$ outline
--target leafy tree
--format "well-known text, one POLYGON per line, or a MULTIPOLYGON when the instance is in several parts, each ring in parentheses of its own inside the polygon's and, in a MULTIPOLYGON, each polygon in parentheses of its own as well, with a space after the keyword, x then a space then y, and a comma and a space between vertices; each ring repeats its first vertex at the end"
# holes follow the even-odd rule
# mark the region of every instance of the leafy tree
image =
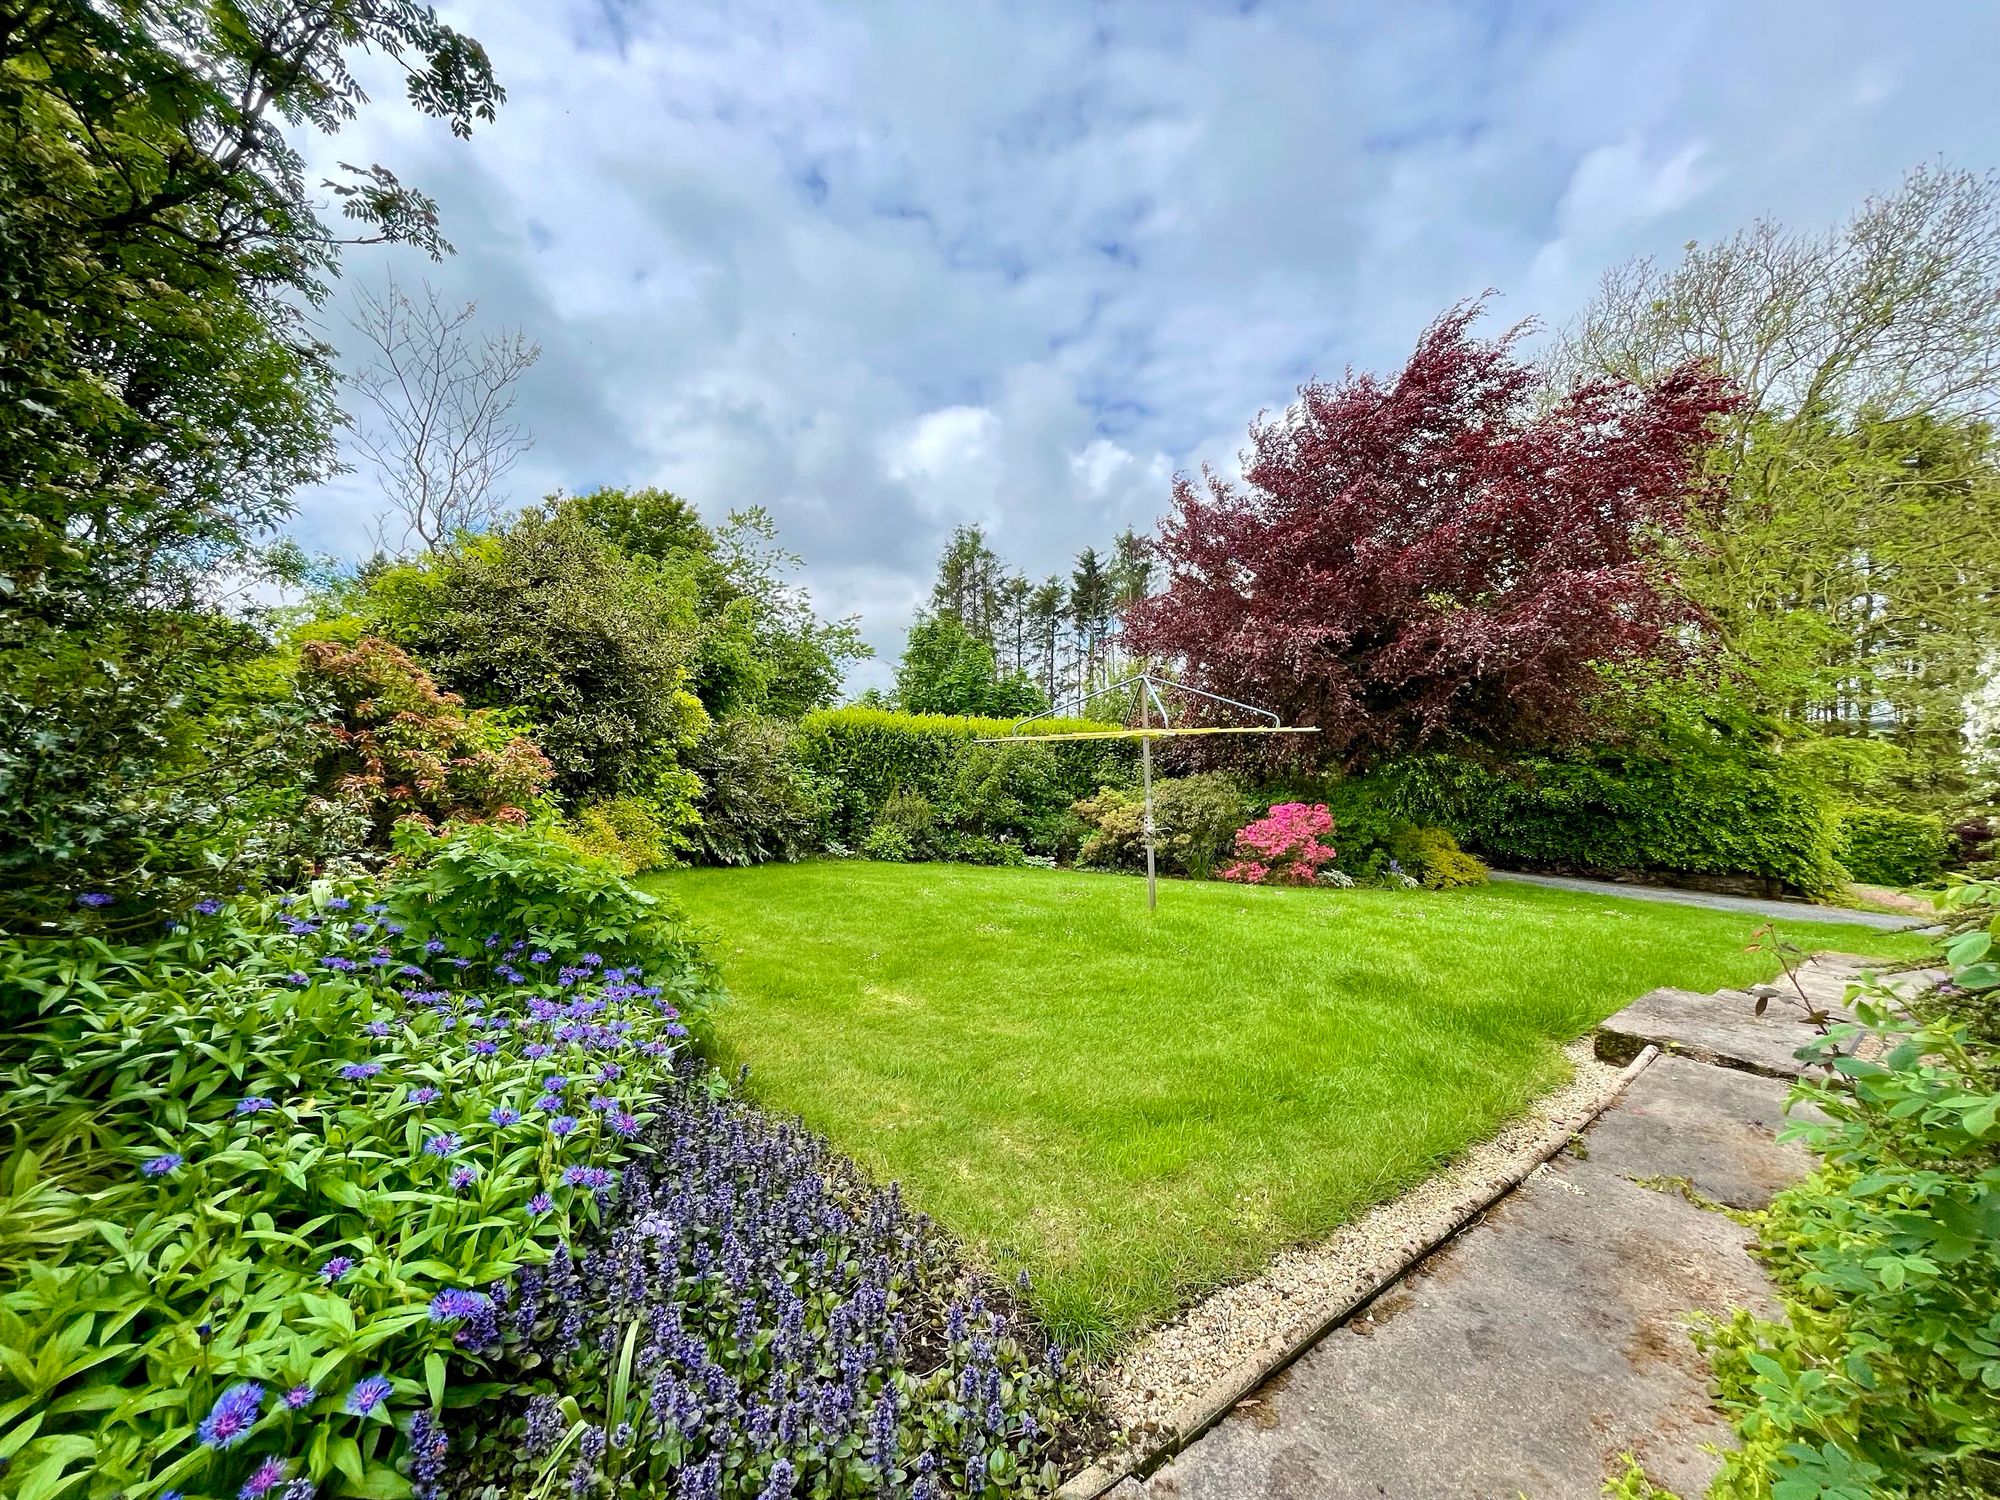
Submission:
POLYGON ((686 576, 621 552, 598 531, 572 516, 535 512, 498 532, 461 539, 453 548, 377 574, 352 604, 366 622, 413 653, 445 688, 473 707, 510 711, 512 721, 529 733, 554 767, 554 788, 568 801, 639 793, 682 806, 695 789, 677 759, 707 725, 707 716, 689 687, 699 605, 695 589, 686 576))
POLYGON ((991 646, 995 645, 1004 583, 1002 562, 989 544, 981 527, 957 526, 940 560, 931 598, 931 613, 956 619, 967 633, 991 646))
POLYGON ((1711 442, 1709 423, 1733 401, 1715 374, 1690 365, 1643 387, 1609 378, 1583 384, 1542 411, 1533 406, 1535 374, 1512 353, 1520 328, 1489 341, 1471 335, 1478 304, 1460 304, 1427 328, 1407 366, 1391 380, 1351 374, 1338 385, 1308 384, 1284 416, 1252 426, 1242 487, 1209 473, 1203 485, 1182 476, 1157 549, 1167 568, 1164 591, 1129 611, 1126 632, 1133 649, 1176 661, 1196 683, 1279 709, 1288 721, 1321 727, 1320 749, 1358 759, 1420 745, 1468 741, 1499 745, 1546 743, 1580 735, 1605 664, 1673 656, 1695 612, 1675 594, 1665 567, 1667 540, 1684 531, 1691 505, 1710 499, 1701 471, 1711 442))
POLYGON ((214 579, 242 569, 251 538, 286 513, 294 486, 326 476, 335 465, 333 371, 307 314, 325 294, 343 243, 395 241, 442 253, 434 205, 381 166, 349 171, 331 187, 349 223, 346 238, 319 218, 286 127, 335 131, 366 102, 344 59, 361 47, 403 63, 410 103, 465 135, 503 99, 482 49, 414 0, 215 0, 199 5, 0 2, 0 427, 0 742, 0 801, 11 926, 34 931, 86 885, 133 892, 245 878, 242 865, 205 856, 189 830, 221 828, 254 798, 238 780, 271 741, 254 706, 240 724, 215 720, 259 640, 213 616, 214 579))
POLYGON ((1713 457, 1726 482, 1725 504, 1698 517, 1686 572, 1691 594, 1711 612, 1758 699, 1798 730, 1887 736, 1920 755, 1919 781, 1938 789, 1957 785, 1967 696, 1994 645, 2000 517, 1991 424, 2000 414, 2000 177, 1932 165, 1913 170, 1895 192, 1868 201, 1843 225, 1814 234, 1763 221, 1713 245, 1692 245, 1674 266, 1639 259, 1608 273, 1594 302, 1559 341, 1555 368, 1573 379, 1604 373, 1644 380, 1696 358, 1712 363, 1746 393, 1713 457))
POLYGON ((912 627, 897 672, 897 699, 904 710, 913 713, 1007 717, 1025 715, 1047 707, 1047 701, 1032 682, 1022 674, 999 674, 992 649, 951 616, 924 616, 912 627))
POLYGON ((716 538, 692 503, 662 488, 646 487, 630 490, 609 486, 571 497, 550 497, 549 508, 577 517, 604 533, 615 545, 628 554, 669 562, 689 556, 713 557, 717 550, 716 538))

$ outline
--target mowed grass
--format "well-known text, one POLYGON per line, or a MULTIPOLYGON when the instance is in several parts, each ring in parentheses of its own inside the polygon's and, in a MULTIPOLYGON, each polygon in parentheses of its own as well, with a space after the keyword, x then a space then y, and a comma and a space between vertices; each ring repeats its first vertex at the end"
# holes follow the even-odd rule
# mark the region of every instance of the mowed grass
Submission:
MULTIPOLYGON (((719 1062, 751 1064, 751 1095, 799 1116, 958 1235, 998 1272, 1031 1271, 1037 1308, 1061 1337, 1097 1356, 1207 1289, 1255 1271, 1279 1247, 1316 1237, 1425 1176, 1568 1076, 1560 1047, 1646 989, 1665 983, 1706 990, 1770 978, 1776 963, 1742 951, 1757 918, 1503 884, 1456 892, 1298 891, 1163 881, 1158 912, 1146 912, 1142 881, 1107 874, 819 861, 812 864, 675 872, 650 882, 705 930, 731 995, 702 1027, 719 1062)), ((1797 925, 1804 946, 1914 958, 1923 941, 1855 926, 1797 925)))

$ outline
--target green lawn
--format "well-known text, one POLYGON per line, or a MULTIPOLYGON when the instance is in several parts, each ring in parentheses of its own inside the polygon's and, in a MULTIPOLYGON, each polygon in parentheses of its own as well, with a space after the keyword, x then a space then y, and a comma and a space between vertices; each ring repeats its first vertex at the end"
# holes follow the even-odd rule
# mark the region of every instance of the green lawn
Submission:
MULTIPOLYGON (((812 864, 676 872, 651 882, 706 930, 732 996, 704 1025, 719 1060, 751 1063, 753 1095, 802 1117, 1007 1272, 1022 1264, 1036 1277, 1038 1307, 1060 1335, 1096 1354, 1216 1283, 1254 1271, 1280 1246, 1321 1235, 1489 1133, 1566 1073, 1559 1047, 1647 988, 1668 983, 1704 990, 1768 978, 1776 966, 1740 950, 1757 919, 1690 907, 1502 885, 1457 892, 1297 891, 1169 882, 1150 916, 1139 880, 1104 874, 818 861, 812 864)), ((1915 957, 1923 941, 1855 926, 1799 925, 1793 935, 1806 946, 1915 957)))

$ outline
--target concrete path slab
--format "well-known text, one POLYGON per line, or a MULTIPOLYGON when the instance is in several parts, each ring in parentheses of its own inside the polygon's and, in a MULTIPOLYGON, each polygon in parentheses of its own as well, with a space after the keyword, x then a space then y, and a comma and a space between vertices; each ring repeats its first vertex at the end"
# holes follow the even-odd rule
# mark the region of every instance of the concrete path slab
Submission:
POLYGON ((1927 926, 1926 918, 1820 906, 1802 902, 1745 897, 1700 891, 1573 877, 1493 870, 1490 877, 1497 881, 1521 883, 1602 896, 1689 905, 1790 922, 1817 923, 1847 923, 1892 931, 1927 926))
POLYGON ((1785 1084, 1744 1074, 1718 1079, 1698 1063, 1654 1064, 1585 1138, 1585 1158, 1559 1158, 1379 1299, 1367 1314, 1330 1334, 1222 1423, 1137 1488, 1149 1500, 1520 1500, 1598 1500, 1623 1451, 1636 1453, 1653 1479, 1688 1497, 1702 1494, 1718 1462, 1703 1445, 1729 1445, 1731 1431, 1709 1404, 1707 1370, 1685 1334, 1689 1313, 1747 1306, 1769 1313, 1768 1284, 1748 1252, 1749 1233, 1726 1215, 1697 1207, 1681 1194, 1639 1186, 1631 1176, 1688 1176, 1701 1191, 1750 1198, 1770 1190, 1804 1160, 1775 1156, 1765 1131, 1781 1109, 1785 1084), (1684 1124, 1711 1112, 1742 1127, 1689 1132, 1684 1124))
POLYGON ((1649 992, 1599 1024, 1594 1050, 1606 1062, 1621 1063, 1635 1057, 1648 1043, 1700 1061, 1778 1078, 1797 1078, 1808 1068, 1795 1054, 1819 1036, 1796 1006, 1773 1002, 1761 1017, 1755 1013, 1755 998, 1738 992, 1705 993, 1662 987, 1649 992))

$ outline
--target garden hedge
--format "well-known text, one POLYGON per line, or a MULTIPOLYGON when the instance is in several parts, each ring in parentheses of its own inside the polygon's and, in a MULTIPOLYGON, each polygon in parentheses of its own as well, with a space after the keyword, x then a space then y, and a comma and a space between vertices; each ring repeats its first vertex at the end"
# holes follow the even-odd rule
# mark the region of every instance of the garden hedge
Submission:
POLYGON ((1914 886, 1934 882, 1940 877, 1949 847, 1940 816, 1914 814, 1887 808, 1847 805, 1836 813, 1836 854, 1855 880, 1887 886, 1914 886))
MULTIPOLYGON (((854 848, 864 841, 883 805, 896 793, 922 797, 940 809, 956 803, 961 775, 973 760, 978 739, 1007 736, 1014 726, 1009 720, 933 715, 913 715, 866 708, 846 708, 809 713, 799 723, 799 749, 803 763, 829 786, 828 838, 854 848)), ((1103 785, 1129 782, 1139 753, 1135 740, 1093 740, 995 748, 1012 757, 1032 753, 1051 773, 1034 777, 1036 806, 1029 815, 1060 816, 1076 801, 1092 795, 1103 785)), ((1089 720, 1044 720, 1036 724, 1037 733, 1102 731, 1115 726, 1089 720)))
POLYGON ((1715 744, 1644 754, 1599 750, 1565 758, 1529 757, 1496 767, 1445 756, 1413 757, 1376 778, 1396 813, 1414 821, 1444 825, 1468 848, 1502 861, 1604 873, 1631 871, 1754 877, 1811 895, 1836 889, 1846 878, 1836 854, 1833 821, 1805 772, 1760 747, 1715 744))

